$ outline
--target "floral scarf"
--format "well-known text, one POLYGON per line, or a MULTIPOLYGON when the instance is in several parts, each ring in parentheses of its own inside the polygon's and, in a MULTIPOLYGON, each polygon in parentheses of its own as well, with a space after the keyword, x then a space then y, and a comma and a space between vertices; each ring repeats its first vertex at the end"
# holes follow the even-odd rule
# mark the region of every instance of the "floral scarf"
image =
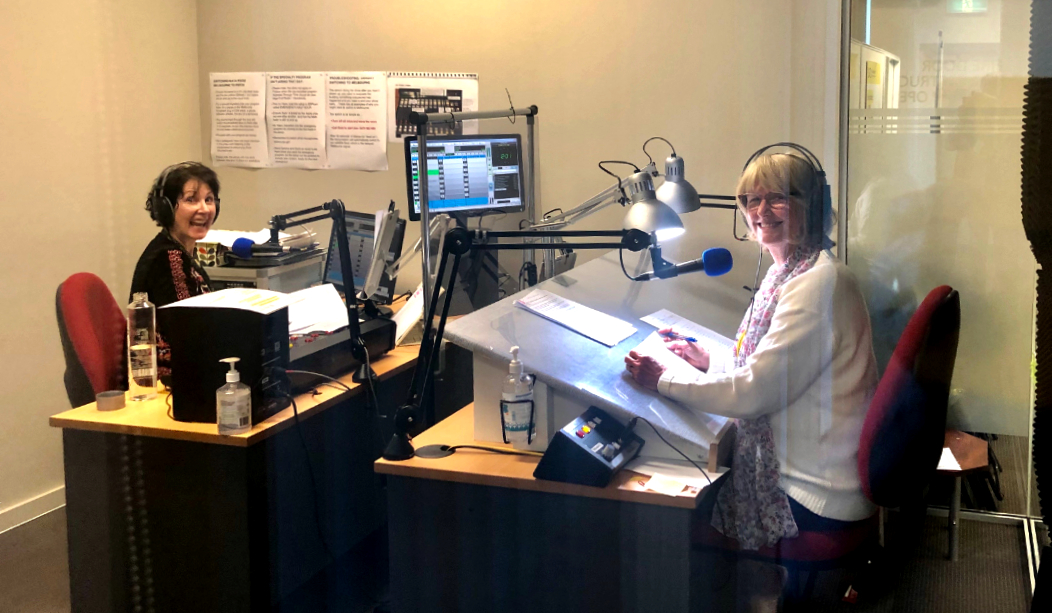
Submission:
MULTIPOLYGON (((717 531, 738 541, 741 548, 751 550, 773 545, 784 537, 797 537, 798 528, 792 515, 787 496, 780 486, 780 464, 776 454, 769 414, 757 418, 737 420, 737 436, 729 481, 718 492, 711 523, 717 531)), ((782 266, 772 264, 760 286, 751 309, 745 316, 738 330, 739 345, 735 357, 735 367, 742 367, 768 331, 784 284, 813 267, 821 251, 818 247, 799 247, 794 249, 782 266)))

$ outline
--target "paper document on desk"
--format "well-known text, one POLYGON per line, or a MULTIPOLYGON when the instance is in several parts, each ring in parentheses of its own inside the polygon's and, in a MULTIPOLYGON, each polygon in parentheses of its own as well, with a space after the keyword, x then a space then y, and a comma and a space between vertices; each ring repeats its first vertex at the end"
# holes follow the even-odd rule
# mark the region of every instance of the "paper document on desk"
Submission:
POLYGON ((335 288, 332 284, 324 284, 319 286, 308 288, 289 294, 293 301, 289 306, 289 334, 329 333, 348 326, 348 317, 346 305, 335 288))
POLYGON ((961 467, 950 448, 944 447, 936 470, 955 471, 960 471, 961 467))
POLYGON ((644 322, 654 326, 659 329, 670 328, 681 335, 696 338, 699 344, 711 352, 715 347, 732 353, 735 345, 732 340, 709 329, 671 312, 666 309, 663 309, 639 319, 644 322))
MULTIPOLYGON (((422 284, 419 284, 403 307, 393 315, 392 319, 396 325, 396 345, 400 345, 403 342, 423 316, 424 307, 423 290, 422 284)), ((440 299, 442 294, 440 289, 440 299)))
POLYGON ((683 460, 662 459, 647 457, 639 457, 626 465, 624 469, 650 476, 657 475, 680 482, 686 485, 703 489, 719 477, 722 473, 711 473, 707 471, 701 471, 698 467, 683 460))
POLYGON ((638 329, 624 321, 543 290, 536 289, 514 303, 519 307, 564 326, 576 332, 610 347, 614 346, 635 333, 638 329))
MULTIPOLYGON (((257 232, 238 231, 230 230, 210 229, 201 242, 212 243, 218 243, 232 249, 234 241, 240 238, 247 238, 257 245, 265 243, 270 239, 270 229, 264 229, 257 232)), ((280 231, 279 238, 283 241, 291 236, 286 233, 280 231)))
POLYGON ((667 369, 676 372, 682 372, 698 374, 700 371, 691 365, 681 357, 669 350, 662 336, 656 331, 652 333, 634 349, 638 353, 652 357, 667 369))
POLYGON ((290 305, 293 301, 289 294, 253 288, 231 288, 204 294, 166 305, 159 308, 186 307, 192 307, 231 308, 251 311, 262 314, 269 314, 290 305))

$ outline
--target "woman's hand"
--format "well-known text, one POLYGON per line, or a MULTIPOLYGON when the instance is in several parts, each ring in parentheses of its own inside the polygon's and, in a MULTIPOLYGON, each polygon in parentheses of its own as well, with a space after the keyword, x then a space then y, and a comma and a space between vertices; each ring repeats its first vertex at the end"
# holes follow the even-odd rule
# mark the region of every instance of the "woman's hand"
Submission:
POLYGON ((710 366, 710 356, 708 351, 696 343, 688 341, 671 338, 667 335, 673 332, 672 328, 665 328, 658 331, 662 336, 667 348, 673 353, 682 358, 689 364, 703 372, 707 372, 710 366))
POLYGON ((625 357, 626 369, 633 377, 635 381, 644 387, 656 391, 658 381, 663 373, 666 369, 652 357, 639 354, 634 349, 625 357))

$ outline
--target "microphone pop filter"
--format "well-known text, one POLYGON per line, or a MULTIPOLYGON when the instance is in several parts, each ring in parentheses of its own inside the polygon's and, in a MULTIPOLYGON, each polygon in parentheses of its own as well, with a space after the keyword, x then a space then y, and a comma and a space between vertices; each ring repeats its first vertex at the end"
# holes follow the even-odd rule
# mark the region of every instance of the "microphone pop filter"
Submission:
POLYGON ((232 253, 238 257, 248 259, 252 257, 252 248, 255 244, 250 238, 240 237, 233 242, 231 249, 232 253))
POLYGON ((731 253, 726 248, 711 248, 704 251, 702 255, 702 259, 705 271, 708 276, 720 276, 730 271, 733 265, 733 261, 731 253))

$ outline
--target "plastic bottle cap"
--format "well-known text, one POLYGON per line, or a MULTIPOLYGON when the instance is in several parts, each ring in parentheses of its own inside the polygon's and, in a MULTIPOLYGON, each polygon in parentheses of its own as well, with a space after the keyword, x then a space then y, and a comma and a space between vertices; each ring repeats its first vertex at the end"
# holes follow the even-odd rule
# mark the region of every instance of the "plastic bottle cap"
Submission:
POLYGON ((109 411, 121 409, 125 407, 125 392, 121 390, 112 390, 101 392, 96 395, 96 399, 97 409, 101 411, 109 411))
POLYGON ((240 380, 240 374, 236 369, 236 363, 240 360, 236 356, 219 360, 220 362, 230 364, 230 371, 226 373, 226 383, 239 382, 240 380))

